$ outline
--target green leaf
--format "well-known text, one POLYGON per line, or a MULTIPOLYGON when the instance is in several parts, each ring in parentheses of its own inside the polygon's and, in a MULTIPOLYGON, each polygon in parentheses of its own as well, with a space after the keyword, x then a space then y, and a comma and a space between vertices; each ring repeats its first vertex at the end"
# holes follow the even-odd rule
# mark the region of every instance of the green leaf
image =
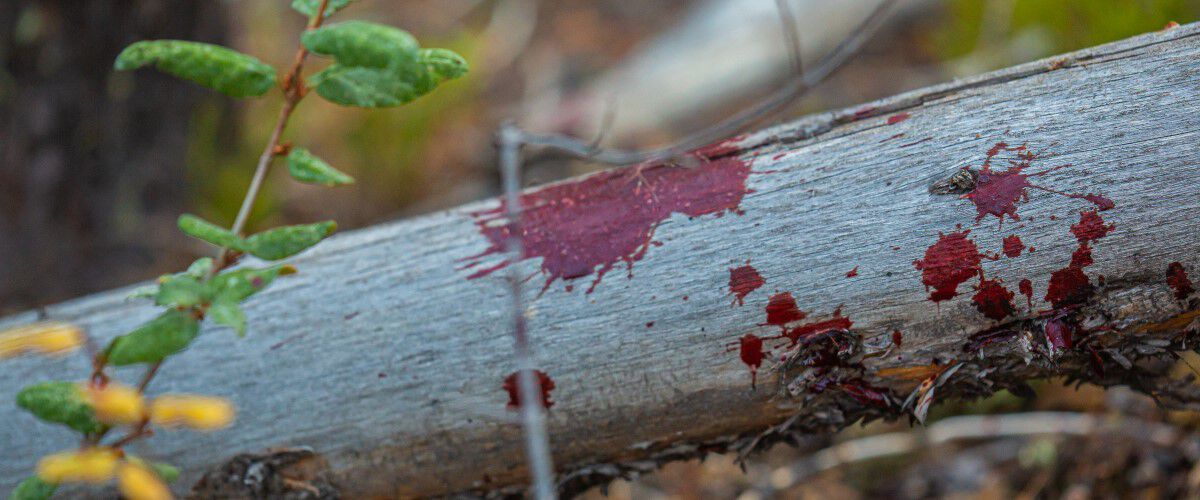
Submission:
POLYGON ((116 367, 138 363, 155 363, 183 350, 195 339, 199 330, 199 322, 188 312, 171 309, 129 333, 115 338, 106 351, 108 362, 116 367))
POLYGON ((49 500, 57 489, 57 485, 49 483, 35 475, 29 477, 24 480, 10 493, 9 500, 49 500))
MULTIPOLYGON (((293 0, 291 5, 293 9, 311 18, 316 15, 322 0, 293 0)), ((330 0, 323 17, 327 18, 353 1, 351 0, 330 0)))
POLYGON ((156 305, 174 307, 189 307, 199 304, 205 300, 206 287, 195 277, 180 273, 182 274, 166 276, 160 283, 155 298, 156 305))
POLYGON ((63 381, 50 381, 28 386, 17 394, 17 405, 44 421, 54 423, 62 424, 84 434, 98 432, 103 425, 95 419, 94 410, 85 400, 77 383, 63 381))
POLYGON ((212 294, 215 298, 214 302, 221 301, 240 302, 267 287, 279 276, 285 274, 291 274, 296 271, 290 266, 283 265, 263 269, 243 268, 218 274, 209 284, 212 294))
POLYGON ((164 482, 171 483, 178 479, 180 472, 178 468, 172 465, 166 463, 150 461, 137 456, 126 454, 125 459, 133 463, 153 470, 164 482))
POLYGON ((415 38, 405 31, 390 26, 362 21, 350 21, 326 26, 305 32, 302 36, 301 42, 313 53, 332 57, 343 66, 363 67, 380 69, 389 68, 404 72, 421 69, 418 52, 419 45, 415 38))
POLYGON ((190 214, 185 214, 180 216, 177 223, 182 232, 190 236, 220 247, 242 250, 244 243, 242 239, 230 231, 190 214))
POLYGON ((256 257, 266 260, 278 260, 292 256, 316 244, 333 232, 337 227, 335 221, 327 221, 318 223, 280 227, 260 232, 245 239, 245 250, 256 257))
POLYGON ((244 337, 246 330, 246 317, 244 312, 237 302, 225 299, 213 303, 208 312, 208 316, 215 324, 234 328, 239 337, 244 337))
POLYGON ((151 65, 174 76, 195 82, 233 97, 244 97, 259 96, 269 91, 276 83, 275 69, 257 59, 228 48, 210 44, 173 40, 138 41, 124 49, 118 56, 114 64, 115 70, 129 70, 151 65))
POLYGON ((426 66, 431 73, 441 81, 456 79, 465 75, 469 71, 469 66, 465 59, 460 55, 448 49, 434 48, 426 48, 419 51, 420 59, 426 66))
POLYGON ((329 101, 339 105, 369 108, 377 108, 398 106, 409 102, 433 90, 437 83, 428 71, 423 69, 403 74, 387 69, 342 66, 337 63, 310 77, 310 83, 320 96, 329 101))
POLYGON ((353 178, 337 170, 321 159, 313 155, 307 150, 303 148, 293 148, 288 156, 288 168, 292 177, 301 182, 331 186, 350 184, 354 182, 353 178))
POLYGON ((204 257, 193 262, 184 273, 185 274, 200 279, 206 278, 213 268, 214 260, 210 257, 204 257))

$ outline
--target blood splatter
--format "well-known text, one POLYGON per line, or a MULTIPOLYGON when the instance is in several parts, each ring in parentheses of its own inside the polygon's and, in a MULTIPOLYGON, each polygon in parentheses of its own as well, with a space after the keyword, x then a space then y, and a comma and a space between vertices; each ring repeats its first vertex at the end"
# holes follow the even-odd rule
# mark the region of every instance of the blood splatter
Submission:
MULTIPOLYGON (((549 375, 539 370, 533 370, 541 393, 541 403, 545 409, 552 407, 554 403, 550 399, 550 392, 554 390, 556 385, 549 375)), ((513 409, 519 408, 521 403, 519 392, 518 372, 513 372, 504 379, 503 388, 509 396, 508 408, 513 409)))
POLYGON ((894 346, 898 348, 902 345, 903 341, 903 334, 898 328, 892 332, 891 337, 892 342, 894 346))
POLYGON ((1022 279, 1019 283, 1018 288, 1020 293, 1026 296, 1029 309, 1032 309, 1032 305, 1033 291, 1032 284, 1031 280, 1027 279, 1022 279))
POLYGON ((1175 297, 1180 300, 1188 299, 1186 298, 1195 292, 1195 288, 1189 278, 1186 270, 1180 262, 1173 262, 1168 265, 1166 276, 1168 285, 1175 291, 1175 297))
MULTIPOLYGON (((520 198, 524 211, 522 222, 523 259, 541 257, 540 269, 546 277, 543 292, 557 279, 568 280, 595 274, 595 278, 586 292, 593 291, 605 274, 623 261, 632 275, 633 263, 643 258, 652 244, 655 230, 669 216, 678 213, 691 217, 738 212, 741 201, 748 192, 746 181, 750 173, 751 164, 729 153, 736 151, 736 141, 728 141, 694 152, 695 156, 710 160, 693 166, 658 164, 611 170, 577 180, 560 183, 522 194, 520 198)), ((467 259, 464 269, 475 267, 485 256, 504 254, 510 229, 506 221, 507 203, 502 199, 498 207, 473 214, 480 232, 491 243, 484 251, 467 259)), ((506 259, 471 274, 468 279, 481 278, 513 263, 506 259)))
POLYGON ((855 266, 853 269, 846 273, 846 277, 848 278, 852 278, 858 276, 858 266, 855 266))
POLYGON ((806 341, 830 332, 847 331, 852 327, 853 323, 851 319, 846 316, 842 316, 840 307, 834 311, 833 317, 827 320, 811 323, 804 324, 794 327, 786 328, 781 337, 785 337, 791 340, 791 344, 795 345, 804 340, 806 341))
POLYGON ((1090 193, 1084 195, 1062 192, 1034 184, 1028 179, 1044 175, 1069 165, 1062 165, 1038 172, 1028 174, 1024 172, 1040 156, 1028 149, 1026 145, 1011 147, 1006 143, 998 142, 990 149, 977 177, 975 188, 962 197, 972 201, 976 206, 977 212, 976 223, 988 215, 996 216, 1002 223, 1006 216, 1014 220, 1021 220, 1017 210, 1017 205, 1029 199, 1028 189, 1032 188, 1054 193, 1071 198, 1083 199, 1096 205, 1099 210, 1106 210, 1116 206, 1111 200, 1103 196, 1090 193), (999 171, 992 169, 992 161, 999 154, 1004 151, 1017 153, 1017 160, 1009 160, 1011 166, 1007 170, 999 171))
POLYGON ((1069 266, 1083 269, 1082 268, 1088 267, 1094 263, 1090 246, 1086 242, 1082 242, 1079 246, 1073 253, 1069 266))
POLYGON ((1006 236, 1003 240, 1003 251, 1004 255, 1010 258, 1014 258, 1019 257, 1022 252, 1026 247, 1018 235, 1014 235, 1006 236))
POLYGON ((899 113, 889 117, 887 120, 887 125, 894 125, 902 122, 910 118, 912 116, 908 113, 899 113))
POLYGON ((756 375, 764 357, 762 339, 753 334, 747 334, 739 339, 740 349, 740 358, 750 369, 752 377, 752 390, 756 385, 756 375))
POLYGON ((1105 222, 1098 212, 1093 210, 1080 213, 1080 223, 1071 226, 1071 231, 1080 242, 1085 244, 1090 241, 1094 241, 1104 237, 1109 233, 1114 230, 1116 224, 1110 224, 1106 225, 1105 222))
POLYGON ((654 320, 649 322, 645 323, 645 327, 648 328, 652 328, 655 324, 654 320))
POLYGON ((1011 291, 1004 287, 1000 279, 989 280, 981 276, 977 291, 972 300, 978 310, 985 316, 991 319, 999 321, 1012 314, 1015 308, 1012 302, 1014 295, 1011 291))
POLYGON ((922 281, 927 290, 933 288, 928 300, 936 302, 947 300, 957 295, 957 287, 978 274, 981 269, 980 264, 984 256, 979 252, 975 243, 968 237, 970 229, 945 235, 940 235, 938 241, 927 249, 923 259, 914 261, 914 267, 922 272, 922 281))
POLYGON ((790 323, 804 319, 808 315, 799 309, 796 301, 790 292, 781 292, 771 296, 766 307, 767 319, 766 325, 784 326, 790 323))
POLYGON ((736 303, 741 306, 744 302, 743 301, 746 296, 755 290, 761 287, 765 282, 764 278, 758 273, 756 269, 748 264, 735 268, 730 268, 729 287, 730 293, 734 294, 736 303))
POLYGON ((1085 303, 1093 292, 1094 288, 1089 279, 1080 267, 1069 266, 1052 273, 1045 300, 1050 301, 1055 309, 1078 305, 1085 303))

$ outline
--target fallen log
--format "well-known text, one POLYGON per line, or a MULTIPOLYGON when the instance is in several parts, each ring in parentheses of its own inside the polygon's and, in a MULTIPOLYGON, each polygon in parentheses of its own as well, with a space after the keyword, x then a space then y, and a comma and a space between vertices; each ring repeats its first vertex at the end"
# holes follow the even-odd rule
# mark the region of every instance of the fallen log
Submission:
MULTIPOLYGON (((797 121, 696 151, 690 166, 650 165, 614 170, 526 191, 526 260, 505 261, 503 207, 495 200, 344 234, 293 260, 299 271, 247 303, 251 334, 242 340, 223 330, 205 331, 196 345, 164 366, 149 392, 190 391, 229 396, 240 409, 235 426, 215 434, 161 433, 135 452, 182 466, 185 490, 205 469, 224 467, 201 486, 210 493, 257 461, 314 459, 325 468, 304 478, 349 498, 508 492, 526 483, 520 426, 513 419, 503 381, 513 371, 504 266, 518 266, 529 277, 527 314, 540 368, 554 381, 548 427, 564 493, 716 449, 746 452, 805 433, 830 433, 865 418, 916 416, 940 400, 981 396, 1005 388, 1021 393, 1026 380, 1058 375, 1107 385, 1128 384, 1175 404, 1190 403, 1186 386, 1162 381, 1166 361, 1196 343, 1200 303, 1190 278, 1200 264, 1200 168, 1194 134, 1200 129, 1200 27, 1189 25, 797 121)), ((1 485, 8 489, 29 473, 38 455, 77 445, 67 433, 48 432, 12 405, 0 405, 1 485)), ((152 317, 156 310, 118 290, 46 308, 44 316, 81 323, 102 342, 152 317)), ((0 397, 10 398, 28 382, 87 374, 88 361, 76 356, 60 361, 9 359, 0 370, 0 397)), ((35 320, 33 312, 0 320, 3 327, 35 320)))

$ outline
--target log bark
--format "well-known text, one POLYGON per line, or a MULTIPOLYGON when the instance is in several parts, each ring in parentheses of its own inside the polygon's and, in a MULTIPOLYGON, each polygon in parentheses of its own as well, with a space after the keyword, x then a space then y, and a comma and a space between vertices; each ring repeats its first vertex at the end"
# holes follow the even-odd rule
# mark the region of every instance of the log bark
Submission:
MULTIPOLYGON (((904 417, 941 400, 982 396, 1003 388, 1023 392, 1025 381, 1055 375, 1151 391, 1166 403, 1187 403, 1183 386, 1160 380, 1173 353, 1195 346, 1200 303, 1182 274, 1199 272, 1200 154, 1193 139, 1200 128, 1200 27, 1189 25, 782 125, 699 151, 687 165, 652 165, 616 170, 531 190, 525 193, 528 258, 516 263, 529 277, 527 310, 540 368, 555 381, 548 429, 565 493, 664 461, 722 449, 746 452, 808 433, 827 434, 862 419, 904 417), (765 343, 756 385, 746 362, 755 362, 754 337, 765 343)), ((329 467, 320 477, 347 498, 429 496, 510 491, 526 482, 520 430, 509 413, 503 379, 512 372, 507 293, 500 248, 504 235, 496 199, 341 235, 294 260, 300 271, 248 302, 250 334, 243 340, 224 330, 206 329, 192 348, 164 365, 150 392, 191 391, 232 397, 241 411, 235 427, 212 434, 162 432, 137 453, 183 466, 185 486, 233 454, 283 446, 312 448, 329 467)), ((66 432, 46 432, 12 405, 0 405, 1 485, 9 488, 30 471, 37 456, 77 444, 66 432)), ((49 318, 81 322, 102 342, 152 317, 156 310, 119 290, 48 308, 49 318)), ((12 359, 0 371, 0 397, 11 398, 25 383, 87 374, 86 359, 12 359)), ((33 321, 33 313, 6 318, 3 326, 33 321)), ((246 470, 246 455, 225 469, 246 470)))

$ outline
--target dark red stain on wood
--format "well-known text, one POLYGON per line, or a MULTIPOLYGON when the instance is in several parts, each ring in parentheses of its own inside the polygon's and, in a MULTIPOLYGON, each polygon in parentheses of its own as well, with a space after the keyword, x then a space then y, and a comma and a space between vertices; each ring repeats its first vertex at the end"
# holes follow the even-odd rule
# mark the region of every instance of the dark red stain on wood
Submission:
POLYGON ((846 273, 846 277, 849 278, 857 277, 858 275, 858 266, 855 266, 853 269, 846 273))
POLYGON ((1195 293, 1195 289, 1183 265, 1179 262, 1173 262, 1168 265, 1166 276, 1167 283, 1175 292, 1175 297, 1180 300, 1187 299, 1191 294, 1195 293))
POLYGON ((1115 224, 1106 224, 1097 211, 1093 210, 1080 213, 1080 223, 1071 226, 1071 231, 1082 244, 1102 238, 1114 230, 1115 224))
POLYGON ((762 286, 765 282, 764 278, 758 273, 756 269, 748 264, 735 268, 730 268, 729 287, 730 293, 735 296, 735 300, 738 305, 744 304, 744 298, 749 294, 762 286))
POLYGON ((1073 253, 1069 266, 1082 269, 1091 265, 1094 263, 1090 246, 1084 241, 1073 253))
POLYGON ((1032 284, 1031 280, 1027 279, 1023 279, 1019 282, 1018 289, 1021 294, 1026 296, 1027 300, 1028 307, 1032 310, 1032 305, 1033 291, 1032 284))
POLYGON ((909 119, 912 116, 908 113, 899 113, 889 117, 887 120, 887 125, 894 125, 902 122, 909 119))
POLYGON ((980 253, 975 243, 968 237, 970 229, 956 232, 940 235, 938 241, 927 249, 923 259, 914 261, 914 267, 922 272, 922 281, 927 290, 932 289, 928 299, 936 302, 947 300, 957 295, 957 287, 981 272, 981 260, 986 257, 980 253))
POLYGON ((891 337, 892 342, 894 346, 898 348, 902 346, 903 340, 903 334, 898 328, 892 332, 891 337))
POLYGON ((787 327, 780 336, 775 338, 788 338, 793 346, 802 341, 806 341, 828 333, 835 332, 847 331, 852 327, 853 323, 849 317, 842 315, 840 307, 834 311, 832 318, 823 321, 808 323, 793 327, 787 327))
POLYGON ((763 345, 763 340, 754 334, 747 334, 739 339, 739 351, 742 362, 746 364, 750 369, 752 377, 752 389, 756 387, 756 374, 764 358, 763 345))
POLYGON ((974 353, 991 344, 1003 342, 1007 341, 1017 336, 1017 331, 1006 325, 1001 325, 972 334, 963 348, 964 352, 974 353))
MULTIPOLYGON (((704 162, 693 166, 658 164, 611 170, 577 180, 560 183, 522 194, 520 198, 524 211, 522 222, 523 259, 541 258, 540 268, 546 279, 543 292, 557 279, 569 280, 591 275, 596 275, 587 292, 593 291, 605 274, 623 261, 632 277, 633 264, 644 257, 650 246, 660 244, 653 241, 655 229, 674 213, 692 217, 738 213, 740 203, 748 192, 746 181, 751 172, 751 164, 730 154, 737 150, 736 139, 692 152, 704 162)), ((476 267, 487 256, 504 255, 510 230, 506 217, 506 202, 502 199, 497 207, 472 214, 481 233, 491 243, 484 251, 467 259, 464 269, 476 267)), ((513 263, 506 259, 471 273, 468 280, 486 276, 513 263)))
POLYGON ((783 327, 789 323, 802 320, 808 315, 799 309, 796 301, 790 292, 781 292, 771 296, 766 307, 767 321, 764 325, 773 325, 783 327))
MULTIPOLYGON (((550 399, 550 392, 556 388, 556 385, 549 375, 539 370, 534 370, 534 374, 540 390, 541 396, 541 403, 545 409, 552 407, 554 403, 550 399)), ((518 372, 513 372, 504 379, 503 388, 508 394, 509 400, 507 407, 511 409, 519 408, 521 403, 519 392, 518 372)))
POLYGON ((1050 279, 1045 300, 1050 301, 1055 309, 1060 309, 1085 303, 1093 293, 1094 287, 1081 267, 1070 266, 1053 272, 1050 279))
POLYGON ((646 328, 652 328, 655 324, 656 323, 652 321, 645 323, 646 328))
POLYGON ((1014 296, 1013 292, 1004 287, 1002 281, 998 279, 990 280, 985 278, 981 275, 979 284, 976 288, 976 294, 971 298, 977 310, 988 318, 999 321, 1012 314, 1015 310, 1012 300, 1014 296))
POLYGON ((1019 220, 1018 205, 1029 198, 1028 189, 1037 189, 1072 198, 1083 199, 1093 203, 1100 210, 1106 210, 1115 206, 1111 200, 1103 196, 1094 194, 1074 194, 1055 190, 1034 184, 1030 181, 1030 177, 1038 177, 1067 166, 1063 165, 1034 173, 1024 173, 1040 155, 1031 151, 1025 145, 1010 147, 1007 143, 999 142, 990 149, 977 177, 975 189, 962 196, 972 201, 976 206, 977 212, 976 223, 988 215, 996 216, 1002 223, 1006 216, 1014 220, 1019 220), (1003 171, 993 170, 992 161, 1002 152, 1011 152, 1016 154, 1016 160, 1009 160, 1011 166, 1003 171))
POLYGON ((1015 258, 1020 256, 1022 252, 1026 247, 1018 235, 1014 235, 1006 236, 1003 240, 1003 254, 1010 258, 1015 258))

